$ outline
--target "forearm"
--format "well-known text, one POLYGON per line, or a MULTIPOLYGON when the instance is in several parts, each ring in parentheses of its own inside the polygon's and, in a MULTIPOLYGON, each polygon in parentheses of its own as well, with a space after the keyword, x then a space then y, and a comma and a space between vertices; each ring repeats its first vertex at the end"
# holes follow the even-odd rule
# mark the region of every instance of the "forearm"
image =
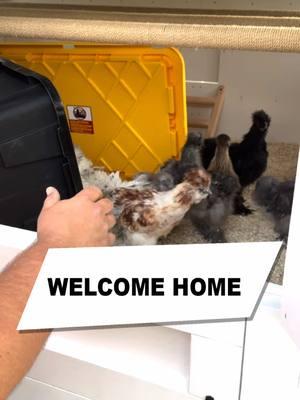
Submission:
POLYGON ((16 329, 23 311, 46 254, 47 248, 39 244, 35 244, 17 257, 6 269, 0 276, 0 400, 5 399, 17 383, 21 380, 32 364, 42 347, 50 332, 18 332, 16 329))
POLYGON ((4 400, 17 383, 21 380, 31 366, 48 336, 50 332, 18 332, 16 328, 44 259, 48 248, 53 247, 67 247, 108 246, 114 242, 114 236, 110 231, 116 222, 112 214, 113 204, 102 196, 101 190, 95 187, 86 188, 71 199, 61 201, 59 193, 55 188, 47 187, 47 196, 38 219, 37 228, 38 242, 14 260, 11 264, 0 276, 0 400, 4 400))

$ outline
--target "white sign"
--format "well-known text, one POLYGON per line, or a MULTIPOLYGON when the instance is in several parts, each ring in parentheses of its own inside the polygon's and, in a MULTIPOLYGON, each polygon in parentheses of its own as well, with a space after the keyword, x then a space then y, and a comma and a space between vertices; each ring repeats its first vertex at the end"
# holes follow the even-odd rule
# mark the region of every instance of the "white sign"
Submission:
POLYGON ((205 244, 150 246, 64 249, 49 250, 18 326, 19 330, 129 324, 183 322, 205 320, 247 318, 251 316, 279 250, 282 242, 255 243, 205 244))

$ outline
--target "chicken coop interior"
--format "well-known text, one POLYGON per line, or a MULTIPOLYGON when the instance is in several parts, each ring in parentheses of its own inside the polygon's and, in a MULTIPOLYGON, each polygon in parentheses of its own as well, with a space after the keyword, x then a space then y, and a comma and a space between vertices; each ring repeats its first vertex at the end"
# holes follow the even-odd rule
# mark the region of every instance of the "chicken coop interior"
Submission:
MULTIPOLYGON (((142 216, 137 228, 130 224, 128 217, 118 215, 122 230, 116 229, 117 245, 136 244, 174 244, 286 240, 298 154, 298 128, 300 121, 298 110, 298 77, 299 53, 243 50, 205 49, 200 47, 136 46, 109 46, 96 43, 22 40, 13 42, 6 38, 0 46, 0 56, 48 77, 56 88, 65 106, 65 111, 74 144, 83 185, 94 184, 103 189, 127 185, 127 189, 158 190, 159 194, 147 214, 142 216), (162 222, 162 204, 171 210, 176 200, 166 198, 165 191, 174 190, 183 180, 184 174, 178 171, 184 167, 179 165, 184 157, 194 157, 193 163, 209 171, 215 150, 210 154, 209 143, 221 134, 227 135, 230 170, 241 190, 235 185, 229 190, 230 180, 221 180, 221 186, 211 195, 204 194, 200 204, 176 205, 180 215, 174 218, 175 212, 162 222), (259 202, 255 189, 257 182, 262 175, 271 176, 273 180, 270 185, 284 184, 278 191, 280 199, 288 201, 284 215, 275 200, 264 198, 265 202, 259 202), (263 141, 254 139, 250 146, 242 144, 244 135, 253 130, 255 136, 260 128, 264 133, 263 141), (156 222, 168 228, 157 228, 155 234, 145 228, 155 213, 156 222), (190 133, 202 140, 185 151, 190 133), (124 240, 124 229, 131 240, 124 240), (254 116, 256 112, 263 112, 265 116, 254 116), (242 210, 235 204, 242 201, 242 210), (160 180, 159 190, 154 183, 160 180), (258 125, 268 123, 264 129, 258 125)), ((283 251, 271 276, 271 282, 282 284, 285 251, 283 251)), ((174 3, 175 8, 180 7, 179 2, 174 3)), ((72 9, 64 9, 65 14, 72 9)), ((145 211, 137 211, 140 216, 145 211)), ((121 201, 119 194, 116 201, 121 201)))
MULTIPOLYGON (((298 65, 300 61, 300 56, 296 54, 265 52, 202 49, 196 48, 178 48, 184 59, 186 74, 187 118, 188 132, 200 133, 204 138, 217 136, 222 133, 228 134, 233 142, 240 142, 249 130, 252 124, 251 117, 252 113, 258 110, 263 110, 270 116, 271 120, 266 139, 269 154, 267 168, 263 175, 269 175, 281 181, 291 180, 295 179, 298 155, 298 127, 300 122, 298 112, 298 65)), ((254 212, 249 215, 229 215, 224 224, 224 234, 228 242, 269 241, 278 240, 278 234, 274 229, 274 222, 270 213, 266 212, 266 208, 257 204, 253 198, 255 182, 245 188, 244 193, 246 203, 254 212)), ((207 243, 209 241, 195 228, 187 214, 182 220, 166 237, 160 239, 159 244, 165 244, 207 243)), ((285 254, 284 250, 271 276, 271 282, 282 284, 285 254)))
MULTIPOLYGON (((146 217, 140 209, 137 213, 141 218, 134 228, 126 212, 131 208, 131 220, 133 216, 133 208, 123 198, 123 211, 117 211, 121 229, 116 228, 117 244, 174 244, 286 240, 298 154, 298 129, 300 117, 298 111, 298 76, 299 52, 247 50, 248 43, 235 45, 235 38, 224 36, 224 40, 231 40, 231 46, 244 46, 243 50, 230 50, 194 47, 192 37, 173 37, 176 46, 157 45, 158 38, 154 31, 141 41, 148 41, 146 46, 117 44, 119 30, 114 30, 114 42, 112 46, 96 41, 97 32, 92 25, 88 38, 94 42, 74 40, 59 40, 59 35, 67 38, 66 31, 59 33, 54 21, 58 16, 55 1, 47 1, 54 25, 46 23, 42 32, 34 19, 29 19, 31 28, 27 30, 27 19, 32 16, 44 18, 42 8, 33 8, 38 1, 32 0, 22 9, 22 1, 10 1, 2 11, 6 16, 2 28, 6 33, 0 45, 0 56, 50 79, 62 100, 72 139, 76 147, 76 154, 83 185, 94 184, 104 190, 126 185, 128 189, 159 190, 146 217), (210 148, 220 133, 228 136, 229 169, 235 183, 227 179, 210 186, 216 191, 212 195, 203 194, 204 200, 192 200, 188 206, 177 204, 178 217, 170 211, 170 217, 163 221, 162 204, 171 210, 174 205, 174 198, 168 200, 164 193, 172 189, 176 192, 177 185, 184 181, 181 162, 184 157, 194 157, 191 163, 208 170, 212 168, 215 147, 210 148), (255 187, 262 175, 271 176, 269 192, 278 186, 277 200, 265 199, 259 203, 255 187), (16 11, 24 20, 18 31, 19 39, 15 40, 7 32, 15 31, 10 19, 16 11), (264 140, 255 140, 250 145, 242 144, 244 135, 252 131, 254 136, 263 131, 264 140), (146 226, 153 216, 160 227, 155 232, 146 226), (189 146, 188 138, 190 133, 202 139, 199 143, 189 146), (255 112, 263 112, 265 116, 253 116, 255 112), (286 200, 289 205, 278 205, 286 200), (179 45, 186 42, 188 46, 179 45)), ((98 14, 111 24, 116 14, 120 18, 126 31, 125 16, 121 13, 123 5, 117 1, 110 3, 111 11, 105 1, 90 1, 95 10, 95 20, 98 6, 105 8, 98 14)), ((87 8, 83 10, 81 1, 62 1, 64 8, 60 10, 60 17, 68 24, 68 14, 76 18, 94 18, 87 8)), ((132 22, 154 21, 158 14, 151 12, 164 2, 152 2, 146 14, 131 0, 128 10, 136 10, 132 22)), ((284 258, 284 251, 271 276, 271 282, 282 284, 284 258)), ((192 1, 185 3, 188 23, 199 22, 192 1)), ((170 23, 182 23, 184 18, 180 14, 181 2, 176 0, 170 23)), ((248 8, 256 7, 264 23, 262 9, 271 5, 267 3, 242 5, 241 13, 249 12, 248 8)), ((208 1, 199 6, 202 10, 218 8, 217 4, 208 1)), ((225 10, 231 9, 234 5, 230 1, 223 4, 225 10)), ((276 3, 276 13, 283 12, 283 6, 276 3)), ((289 2, 287 12, 294 7, 289 2)), ((259 190, 265 190, 266 180, 259 190)), ((207 13, 208 22, 214 22, 207 13)), ((82 34, 78 25, 78 38, 82 34)), ((140 36, 143 28, 139 24, 140 36)))
MULTIPOLYGON (((153 188, 162 196, 182 182, 173 176, 179 173, 169 169, 168 163, 182 159, 191 133, 202 140, 189 148, 186 158, 195 157, 194 150, 199 154, 191 162, 209 170, 211 161, 205 165, 207 141, 213 141, 221 134, 225 134, 233 145, 242 142, 244 135, 254 129, 254 135, 259 134, 261 128, 256 128, 254 113, 263 113, 268 125, 264 131, 266 144, 262 147, 260 139, 248 146, 241 156, 237 150, 240 166, 240 181, 254 172, 255 176, 243 185, 243 202, 246 212, 235 212, 233 199, 239 188, 232 187, 225 193, 231 182, 222 179, 223 188, 207 198, 214 198, 214 205, 208 199, 198 205, 181 206, 180 215, 170 228, 161 231, 154 240, 149 233, 138 239, 135 231, 127 242, 119 229, 115 230, 117 238, 116 245, 137 244, 178 244, 231 242, 270 241, 281 239, 274 217, 268 208, 269 204, 258 203, 254 195, 256 181, 264 174, 282 182, 294 182, 298 155, 298 139, 297 130, 300 118, 297 112, 299 54, 192 48, 163 48, 89 45, 81 44, 5 43, 0 46, 0 55, 47 77, 52 81, 62 99, 76 149, 77 161, 84 186, 93 184, 104 190, 128 185, 143 191, 153 188), (163 171, 173 180, 171 187, 163 174, 159 188, 150 182, 163 171)), ((285 252, 283 251, 270 278, 273 283, 282 284, 285 252)), ((166 207, 172 208, 174 200, 163 200, 166 207)))
POLYGON ((299 365, 294 344, 283 326, 281 316, 286 287, 284 273, 287 241, 299 151, 299 71, 300 57, 299 24, 300 8, 297 2, 276 0, 250 1, 174 0, 171 7, 168 0, 7 0, 0 3, 0 126, 17 126, 16 132, 6 129, 0 132, 0 191, 6 192, 0 208, 1 251, 0 271, 18 252, 27 248, 36 238, 34 226, 45 195, 45 189, 56 173, 62 199, 70 197, 84 187, 95 184, 113 203, 117 223, 113 230, 116 236, 115 246, 134 245, 163 245, 282 241, 283 245, 273 267, 256 315, 249 320, 201 321, 186 321, 177 325, 120 326, 54 331, 42 352, 23 382, 8 399, 17 400, 25 398, 55 400, 117 398, 126 396, 132 399, 229 400, 235 399, 286 398, 287 388, 296 386, 299 394, 299 365), (20 187, 9 177, 16 164, 14 157, 21 159, 20 187), (62 128, 63 137, 44 145, 53 126, 62 128), (42 123, 36 129, 39 139, 35 143, 35 130, 26 126, 28 119, 42 123), (36 181, 28 191, 26 174, 37 174, 36 181), (13 205, 18 212, 11 220, 8 211, 13 205), (33 168, 34 161, 43 159, 43 168, 33 168), (13 116, 12 104, 21 115, 19 120, 13 116), (26 152, 21 145, 24 137, 28 138, 26 152), (20 191, 26 200, 20 208, 20 191), (16 195, 13 200, 5 186, 16 195), (8 86, 6 77, 15 77, 8 86))
MULTIPOLYGON (((269 154, 267 168, 264 174, 275 177, 282 181, 295 179, 299 148, 298 125, 300 121, 297 111, 297 102, 299 82, 297 71, 300 55, 294 54, 267 52, 239 51, 225 50, 207 50, 195 49, 180 49, 185 59, 187 86, 187 96, 206 97, 217 96, 219 88, 223 87, 224 104, 220 113, 214 134, 225 133, 229 135, 233 141, 241 141, 244 134, 248 132, 251 125, 251 114, 257 110, 265 110, 272 119, 266 139, 269 154)), ((248 216, 231 215, 225 223, 225 232, 228 242, 266 241, 277 240, 278 235, 274 230, 274 224, 269 213, 254 201, 253 196, 255 184, 251 184, 244 191, 246 202, 255 212, 248 216)), ((200 243, 207 242, 186 217, 163 242, 168 243, 200 243)), ((211 115, 211 108, 198 107, 188 102, 189 131, 200 131, 207 135, 207 130, 201 128, 202 120, 211 115)), ((270 279, 275 283, 282 283, 284 261, 285 253, 283 251, 270 279)))

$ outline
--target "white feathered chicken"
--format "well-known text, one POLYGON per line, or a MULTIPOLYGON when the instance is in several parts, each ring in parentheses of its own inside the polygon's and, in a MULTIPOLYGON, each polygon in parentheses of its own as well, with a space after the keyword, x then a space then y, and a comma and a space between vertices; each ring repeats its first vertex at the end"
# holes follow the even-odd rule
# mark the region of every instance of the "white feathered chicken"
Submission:
POLYGON ((81 177, 82 183, 84 188, 88 186, 95 186, 100 188, 105 196, 106 196, 112 193, 112 191, 124 185, 125 186, 127 182, 122 180, 120 176, 119 172, 108 173, 99 167, 94 166, 92 162, 87 158, 79 147, 75 146, 74 148, 78 166, 81 177))
POLYGON ((175 186, 173 189, 161 192, 150 186, 142 180, 122 181, 118 172, 114 173, 107 173, 100 168, 94 167, 91 161, 86 158, 80 148, 75 147, 75 152, 84 188, 89 185, 94 185, 100 188, 104 195, 112 200, 114 207, 113 212, 117 219, 116 233, 122 232, 123 237, 125 244, 132 245, 151 245, 156 244, 159 238, 168 235, 171 231, 182 219, 192 205, 200 203, 210 192, 209 188, 211 179, 209 174, 203 168, 193 168, 185 174, 183 182, 175 186))
POLYGON ((210 184, 210 175, 202 169, 193 169, 186 173, 183 182, 178 185, 169 191, 159 192, 150 188, 143 189, 125 188, 120 188, 115 190, 111 196, 114 206, 114 213, 117 218, 118 225, 122 228, 124 237, 125 243, 129 245, 152 245, 156 244, 159 238, 168 235, 172 230, 182 219, 192 205, 200 203, 210 192, 209 188, 210 184))

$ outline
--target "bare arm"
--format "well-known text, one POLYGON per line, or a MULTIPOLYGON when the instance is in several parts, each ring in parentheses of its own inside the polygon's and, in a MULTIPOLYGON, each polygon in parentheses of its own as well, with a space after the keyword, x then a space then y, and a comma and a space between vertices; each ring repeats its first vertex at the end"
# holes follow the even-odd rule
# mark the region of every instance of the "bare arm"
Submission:
POLYGON ((21 255, 17 257, 10 267, 0 275, 0 366, 0 400, 5 399, 9 392, 25 374, 38 354, 50 332, 22 333, 16 331, 17 326, 27 300, 31 291, 34 282, 37 276, 47 251, 45 247, 36 244, 21 255))
POLYGON ((105 199, 101 199, 101 192, 95 188, 88 188, 81 192, 72 199, 60 201, 58 192, 54 188, 50 190, 39 218, 38 225, 38 235, 37 242, 15 259, 0 276, 0 400, 4 400, 15 386, 25 375, 43 346, 50 332, 46 331, 26 332, 18 332, 16 328, 42 264, 47 252, 48 248, 63 247, 102 246, 113 244, 114 237, 109 231, 114 224, 114 217, 110 214, 112 207, 111 203, 105 199))

